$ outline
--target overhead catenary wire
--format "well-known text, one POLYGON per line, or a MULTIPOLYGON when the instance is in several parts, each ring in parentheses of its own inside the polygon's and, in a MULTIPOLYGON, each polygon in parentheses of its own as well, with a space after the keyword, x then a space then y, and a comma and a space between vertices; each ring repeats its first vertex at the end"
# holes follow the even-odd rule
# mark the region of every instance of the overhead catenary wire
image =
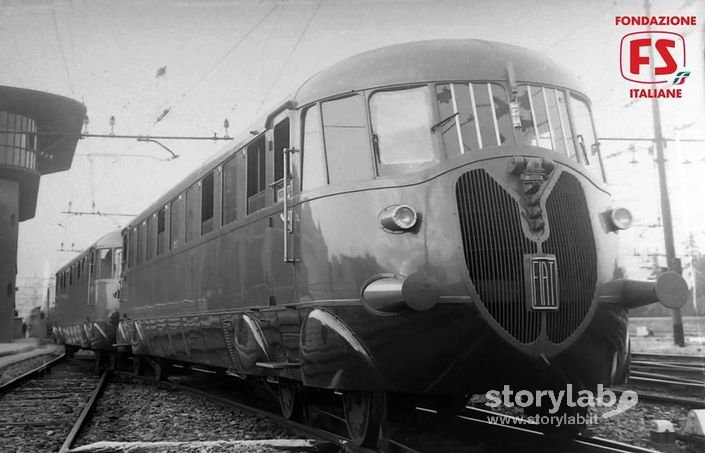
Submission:
POLYGON ((184 91, 181 96, 170 108, 171 113, 186 97, 208 77, 247 39, 278 7, 280 5, 275 5, 261 18, 238 40, 203 73, 194 84, 184 91))
POLYGON ((300 44, 310 25, 316 16, 322 5, 323 0, 319 0, 314 10, 306 23, 302 29, 295 43, 284 62, 280 67, 278 72, 267 93, 262 99, 260 103, 260 109, 271 93, 276 86, 282 75, 300 44))
POLYGON ((59 47, 61 57, 69 86, 71 93, 75 95, 75 91, 73 85, 63 45, 59 30, 55 12, 52 7, 51 13, 52 19, 57 40, 59 47))

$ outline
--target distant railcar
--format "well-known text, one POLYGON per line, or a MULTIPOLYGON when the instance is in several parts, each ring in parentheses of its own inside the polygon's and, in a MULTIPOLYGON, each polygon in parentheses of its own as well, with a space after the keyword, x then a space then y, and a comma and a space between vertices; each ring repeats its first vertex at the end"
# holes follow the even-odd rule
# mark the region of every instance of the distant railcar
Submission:
POLYGON ((99 351, 114 351, 115 338, 119 317, 119 307, 118 286, 122 262, 122 249, 121 232, 117 230, 104 236, 56 272, 56 298, 52 316, 53 332, 58 343, 66 345, 69 351, 79 348, 93 349, 99 351))
POLYGON ((606 182, 589 103, 576 78, 538 53, 510 45, 474 40, 440 40, 396 45, 353 56, 312 76, 284 103, 239 137, 234 146, 204 165, 135 218, 123 231, 125 257, 118 343, 129 345, 137 356, 199 364, 278 381, 283 411, 290 416, 313 388, 340 391, 351 437, 358 443, 375 442, 383 406, 400 394, 463 402, 468 395, 507 385, 526 390, 564 388, 567 382, 584 389, 623 381, 628 371, 627 309, 659 300, 673 307, 684 303, 685 285, 679 276, 667 273, 655 283, 623 280, 616 244, 619 229, 628 228, 631 214, 613 204, 606 182))

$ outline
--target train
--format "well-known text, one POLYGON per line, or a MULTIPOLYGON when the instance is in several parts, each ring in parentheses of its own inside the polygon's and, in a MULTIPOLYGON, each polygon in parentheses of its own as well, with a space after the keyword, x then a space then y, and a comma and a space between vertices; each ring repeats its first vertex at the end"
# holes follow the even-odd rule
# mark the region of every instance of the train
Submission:
POLYGON ((50 313, 50 328, 57 342, 65 345, 67 354, 71 354, 80 348, 96 351, 101 355, 106 355, 115 350, 115 341, 119 318, 119 281, 122 263, 122 241, 121 230, 115 230, 103 236, 59 269, 55 274, 55 302, 50 313))
MULTIPOLYGON (((612 201, 593 123, 590 102, 576 77, 539 53, 513 45, 473 39, 414 41, 375 49, 345 59, 313 75, 279 105, 260 118, 221 153, 207 162, 153 203, 123 229, 119 311, 114 347, 132 353, 137 364, 149 359, 159 370, 171 363, 194 364, 276 383, 283 414, 293 418, 321 391, 341 395, 341 410, 354 443, 374 446, 391 404, 400 401, 432 401, 440 409, 463 407, 468 396, 509 385, 516 389, 561 389, 568 383, 583 390, 625 382, 629 367, 628 309, 658 301, 671 308, 683 306, 689 289, 677 273, 665 272, 655 282, 626 279, 617 250, 618 233, 631 225, 632 213, 612 201)), ((68 345, 87 340, 58 327, 68 345)))

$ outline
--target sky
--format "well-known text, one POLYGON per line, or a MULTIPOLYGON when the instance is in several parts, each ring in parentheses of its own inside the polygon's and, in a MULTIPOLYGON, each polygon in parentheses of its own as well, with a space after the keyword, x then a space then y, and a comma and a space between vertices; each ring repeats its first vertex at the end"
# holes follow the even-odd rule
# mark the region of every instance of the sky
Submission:
MULTIPOLYGON (((475 38, 510 43, 539 51, 576 74, 591 99, 598 137, 653 137, 650 100, 630 100, 628 90, 636 86, 620 76, 619 46, 622 36, 645 27, 615 26, 615 15, 643 15, 644 0, 562 1, 286 0, 148 0, 0 0, 0 84, 64 94, 88 106, 88 132, 98 134, 211 136, 224 133, 223 122, 228 118, 230 136, 247 129, 252 121, 280 102, 310 75, 342 59, 366 50, 407 41, 443 38, 475 38)), ((128 140, 87 138, 79 142, 70 172, 42 176, 36 218, 21 223, 18 265, 18 307, 23 314, 43 298, 55 270, 108 231, 119 228, 205 160, 224 149, 222 141, 164 141, 179 157, 174 160, 157 145, 128 140), (66 211, 95 211, 127 216, 75 216, 66 211)), ((648 143, 602 141, 608 179, 618 202, 632 210, 636 225, 624 235, 622 246, 630 277, 644 278, 650 274, 649 254, 663 254, 662 231, 659 226, 658 181, 648 143)), ((690 75, 683 86, 683 99, 661 101, 663 134, 670 138, 705 138, 705 80, 704 47, 705 0, 652 0, 652 14, 697 16, 698 26, 663 28, 684 34, 690 75)), ((679 255, 691 252, 683 245, 691 234, 698 248, 705 253, 705 203, 699 203, 705 166, 705 143, 672 142, 666 152, 679 255)))

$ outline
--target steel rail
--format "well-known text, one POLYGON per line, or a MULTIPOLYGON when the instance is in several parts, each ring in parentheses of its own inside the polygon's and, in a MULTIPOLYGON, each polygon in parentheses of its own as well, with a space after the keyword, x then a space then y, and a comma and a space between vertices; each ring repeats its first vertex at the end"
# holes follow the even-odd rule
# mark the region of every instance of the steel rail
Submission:
POLYGON ((156 381, 152 378, 141 376, 137 376, 131 373, 125 371, 115 370, 115 374, 150 383, 150 384, 184 392, 225 406, 237 409, 250 414, 263 417, 268 419, 279 425, 287 428, 294 432, 336 444, 340 448, 347 453, 374 453, 374 450, 354 445, 350 440, 332 433, 290 420, 268 411, 244 404, 229 398, 209 393, 205 391, 184 385, 166 381, 156 381))
POLYGON ((1 385, 0 386, 0 394, 3 394, 41 373, 62 361, 67 357, 63 352, 62 354, 55 358, 13 379, 1 385))
POLYGON ((88 401, 84 406, 82 411, 65 440, 58 453, 68 453, 76 437, 85 423, 95 406, 99 396, 108 381, 109 371, 104 371, 98 384, 92 393, 88 401))
MULTIPOLYGON (((509 415, 501 414, 491 411, 470 406, 466 406, 465 410, 468 414, 462 414, 456 415, 456 418, 469 422, 490 425, 495 428, 507 432, 512 432, 515 434, 526 435, 532 438, 548 438, 547 433, 541 430, 537 424, 521 418, 509 415), (507 421, 507 423, 496 423, 489 420, 490 415, 500 418, 507 421), (517 423, 515 425, 509 424, 509 422, 517 423)), ((598 437, 576 435, 566 440, 575 446, 589 449, 596 452, 615 453, 660 453, 656 450, 640 447, 598 437)))
POLYGON ((705 356, 691 355, 666 354, 646 353, 631 353, 632 361, 638 360, 662 362, 684 364, 701 364, 705 365, 705 356))
MULTIPOLYGON (((665 403, 678 405, 696 409, 705 409, 705 401, 701 398, 692 398, 656 393, 642 391, 637 389, 636 391, 640 400, 665 403)), ((615 388, 611 389, 618 395, 622 394, 624 390, 615 388)))

